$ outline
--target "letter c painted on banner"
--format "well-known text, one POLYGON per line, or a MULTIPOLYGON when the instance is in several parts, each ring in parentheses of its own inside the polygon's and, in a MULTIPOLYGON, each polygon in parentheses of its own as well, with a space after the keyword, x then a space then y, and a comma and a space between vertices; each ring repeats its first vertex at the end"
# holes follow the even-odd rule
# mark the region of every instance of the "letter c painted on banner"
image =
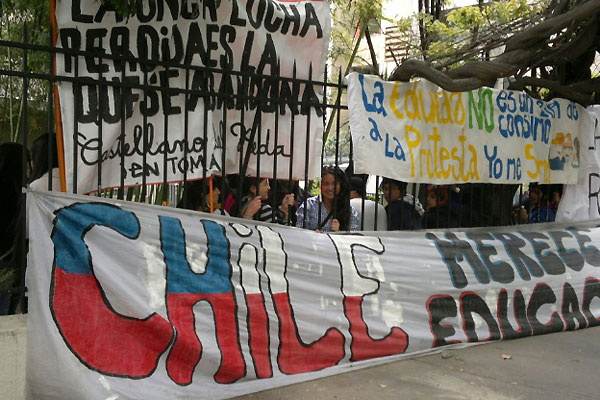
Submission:
POLYGON ((91 254, 84 240, 87 233, 95 226, 104 226, 114 230, 129 239, 136 239, 140 231, 140 226, 135 214, 111 205, 100 203, 77 203, 57 211, 51 238, 54 244, 55 252, 50 293, 50 311, 67 346, 80 361, 89 368, 106 375, 131 378, 142 378, 151 375, 157 367, 159 358, 166 350, 171 343, 173 332, 171 325, 166 319, 155 313, 141 319, 118 314, 111 306, 94 273, 91 254), (100 330, 103 334, 97 335, 100 330))

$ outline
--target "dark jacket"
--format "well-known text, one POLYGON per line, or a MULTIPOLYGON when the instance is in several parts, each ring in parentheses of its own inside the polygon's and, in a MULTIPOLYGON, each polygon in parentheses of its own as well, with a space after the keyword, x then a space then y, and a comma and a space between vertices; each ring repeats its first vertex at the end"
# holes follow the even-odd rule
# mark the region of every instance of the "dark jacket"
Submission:
POLYGON ((455 213, 450 210, 448 206, 440 206, 438 207, 434 207, 428 210, 425 214, 424 221, 424 225, 425 229, 455 228, 459 226, 458 219, 455 213))
POLYGON ((422 229, 422 218, 412 205, 402 200, 399 199, 392 202, 386 206, 388 221, 388 230, 411 230, 422 229))
POLYGON ((530 223, 534 223, 553 222, 555 221, 555 214, 553 210, 546 205, 542 205, 532 209, 529 216, 530 223))

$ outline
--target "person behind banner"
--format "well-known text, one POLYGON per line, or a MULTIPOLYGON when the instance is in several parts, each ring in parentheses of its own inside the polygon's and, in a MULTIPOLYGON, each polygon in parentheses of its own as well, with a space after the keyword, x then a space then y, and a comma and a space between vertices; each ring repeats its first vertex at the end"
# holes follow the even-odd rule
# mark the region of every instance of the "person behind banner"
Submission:
POLYGON ((411 196, 407 198, 406 191, 407 183, 389 178, 384 178, 381 185, 384 197, 388 204, 386 208, 388 223, 388 230, 412 230, 421 229, 423 225, 423 208, 418 200, 411 196))
MULTIPOLYGON (((23 198, 22 191, 23 145, 16 143, 2 143, 0 147, 0 185, 2 189, 2 196, 0 196, 0 291, 8 290, 16 286, 24 285, 24 282, 19 282, 18 272, 23 250, 23 220, 24 216, 21 211, 23 198)), ((10 294, 0 294, 0 316, 13 312, 16 305, 10 294)))
POLYGON ((242 187, 244 195, 241 200, 241 208, 239 214, 240 217, 268 222, 275 222, 284 225, 288 223, 288 216, 290 207, 294 205, 294 194, 288 194, 283 198, 279 207, 274 212, 269 202, 269 193, 271 188, 269 183, 269 179, 265 178, 261 179, 247 177, 244 181, 242 187))
POLYGON ((270 197, 271 197, 270 203, 273 204, 272 199, 275 199, 274 204, 280 204, 288 194, 293 194, 294 201, 288 209, 289 219, 288 224, 292 226, 296 226, 296 212, 300 203, 301 203, 306 196, 304 190, 300 188, 299 182, 296 180, 284 180, 280 181, 277 181, 276 189, 271 191, 270 197))
POLYGON ((326 166, 322 168, 321 176, 320 195, 307 198, 300 206, 296 212, 297 218, 296 226, 302 228, 321 232, 340 231, 357 231, 359 226, 358 214, 350 204, 348 182, 344 173, 338 168, 334 166, 326 166))
POLYGON ((512 225, 527 224, 529 221, 527 210, 529 209, 529 197, 528 193, 521 193, 517 192, 513 197, 512 214, 512 225))
POLYGON ((32 166, 31 173, 29 177, 29 184, 31 189, 36 190, 49 190, 61 191, 60 174, 58 164, 58 155, 56 141, 56 137, 54 133, 46 133, 35 140, 32 145, 31 150, 31 156, 32 166), (49 182, 49 176, 51 173, 51 181, 49 182))
MULTIPOLYGON (((177 208, 206 212, 210 212, 210 203, 211 196, 209 183, 201 180, 189 181, 185 183, 184 188, 183 195, 177 206, 177 208)), ((228 211, 221 209, 220 200, 220 191, 218 183, 216 179, 213 184, 212 197, 213 213, 218 213, 224 215, 229 215, 228 211)))
POLYGON ((375 230, 387 230, 387 219, 385 209, 381 204, 379 204, 372 200, 365 198, 366 194, 366 184, 367 176, 354 175, 350 180, 350 203, 353 209, 356 210, 359 220, 359 227, 366 231, 375 230), (377 211, 377 218, 376 215, 376 209, 377 211))
POLYGON ((549 187, 545 185, 540 185, 537 183, 531 183, 529 187, 529 200, 531 209, 529 213, 529 222, 534 223, 553 222, 555 219, 555 213, 549 205, 548 198, 549 187))
POLYGON ((549 205, 556 216, 558 209, 562 197, 563 189, 563 185, 561 184, 551 184, 553 185, 549 185, 549 190, 550 194, 549 201, 549 205))
POLYGON ((450 207, 449 201, 450 193, 448 186, 444 185, 428 185, 427 190, 426 212, 424 218, 424 227, 427 229, 454 228, 459 226, 458 217, 450 207))

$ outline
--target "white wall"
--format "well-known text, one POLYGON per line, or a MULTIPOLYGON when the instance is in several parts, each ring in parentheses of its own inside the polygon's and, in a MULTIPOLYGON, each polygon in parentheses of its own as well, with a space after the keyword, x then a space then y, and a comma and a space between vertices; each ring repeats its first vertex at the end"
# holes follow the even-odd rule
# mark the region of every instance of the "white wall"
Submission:
POLYGON ((26 315, 13 315, 11 316, 0 316, 0 399, 11 400, 20 400, 25 398, 25 376, 26 354, 26 315))

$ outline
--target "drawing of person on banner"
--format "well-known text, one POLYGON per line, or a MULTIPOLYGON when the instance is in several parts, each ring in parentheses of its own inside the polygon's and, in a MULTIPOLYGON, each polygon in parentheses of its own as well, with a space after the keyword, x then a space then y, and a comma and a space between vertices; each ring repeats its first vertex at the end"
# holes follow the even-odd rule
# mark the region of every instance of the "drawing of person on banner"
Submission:
MULTIPOLYGON (((574 150, 574 146, 571 135, 570 133, 566 134, 559 132, 551 142, 548 159, 549 159, 550 167, 551 170, 564 170, 565 166, 570 167, 575 163, 575 157, 577 157, 577 151, 574 150)), ((577 166, 578 162, 576 162, 577 166)))
POLYGON ((285 195, 281 202, 280 206, 274 212, 269 202, 269 194, 271 187, 267 178, 257 178, 245 177, 242 187, 243 194, 239 216, 245 218, 269 222, 276 222, 283 225, 287 224, 290 206, 294 206, 294 194, 289 194, 285 195))
POLYGON ((414 205, 406 201, 405 198, 407 183, 389 178, 384 178, 381 185, 384 196, 388 204, 386 208, 388 220, 388 230, 412 230, 421 229, 423 224, 423 219, 422 214, 418 210, 423 208, 417 199, 413 200, 414 205))
POLYGON ((320 195, 311 197, 307 199, 301 204, 296 213, 297 217, 296 227, 324 232, 339 231, 355 231, 359 229, 359 220, 357 212, 351 207, 350 203, 348 182, 344 173, 338 168, 334 166, 324 166, 321 175, 320 195))

